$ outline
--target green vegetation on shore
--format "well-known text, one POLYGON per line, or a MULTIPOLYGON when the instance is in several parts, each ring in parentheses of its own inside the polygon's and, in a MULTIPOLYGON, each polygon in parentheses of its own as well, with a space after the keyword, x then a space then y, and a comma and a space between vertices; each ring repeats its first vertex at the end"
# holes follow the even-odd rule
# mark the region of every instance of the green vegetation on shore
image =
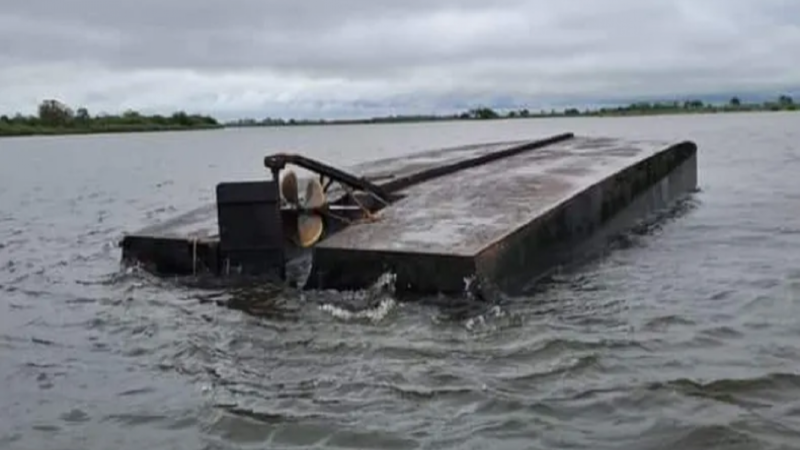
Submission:
POLYGON ((707 113, 778 111, 793 111, 800 110, 800 105, 796 104, 791 96, 781 94, 776 101, 768 101, 760 103, 744 103, 738 97, 734 97, 724 104, 705 103, 700 100, 657 102, 638 102, 625 106, 590 109, 566 108, 562 110, 532 111, 528 109, 508 110, 503 112, 485 107, 475 108, 458 114, 444 115, 417 115, 377 117, 366 119, 310 120, 267 118, 262 120, 250 119, 242 119, 227 123, 226 127, 279 126, 323 125, 398 123, 464 120, 481 120, 527 118, 578 117, 601 117, 707 113))
POLYGON ((135 111, 129 110, 120 115, 99 114, 93 117, 86 108, 74 109, 56 100, 45 100, 39 104, 37 116, 25 116, 18 113, 11 117, 4 115, 0 116, 0 136, 60 135, 69 134, 157 131, 187 130, 217 128, 222 126, 212 117, 186 113, 180 110, 169 116, 155 115, 143 115, 135 111))
POLYGON ((12 117, 0 115, 0 136, 50 135, 127 132, 189 130, 231 127, 250 127, 319 125, 398 123, 465 120, 481 120, 527 118, 582 117, 606 117, 681 114, 780 111, 798 111, 800 107, 790 95, 779 95, 776 100, 757 103, 744 103, 737 96, 724 103, 708 103, 698 100, 650 102, 636 102, 626 106, 585 109, 571 108, 534 111, 523 109, 500 111, 485 107, 474 108, 461 113, 448 115, 414 115, 377 117, 365 119, 313 120, 266 118, 262 120, 250 119, 240 119, 223 125, 213 117, 187 113, 179 111, 168 116, 156 115, 145 115, 129 110, 120 115, 99 114, 93 117, 86 108, 73 109, 57 100, 45 100, 39 104, 37 116, 24 116, 18 113, 12 117))

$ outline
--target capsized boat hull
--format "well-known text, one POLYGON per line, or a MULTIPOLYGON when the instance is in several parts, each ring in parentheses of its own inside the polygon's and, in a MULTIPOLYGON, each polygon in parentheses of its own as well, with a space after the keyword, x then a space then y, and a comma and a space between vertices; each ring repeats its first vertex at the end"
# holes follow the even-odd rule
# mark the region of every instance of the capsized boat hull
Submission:
POLYGON ((396 276, 395 290, 423 293, 462 293, 466 286, 513 290, 583 256, 592 246, 686 197, 697 189, 697 147, 691 140, 675 143, 564 135, 539 140, 491 143, 422 152, 400 158, 364 163, 343 173, 315 161, 302 160, 325 173, 362 192, 355 203, 341 189, 331 203, 344 209, 366 204, 370 221, 356 214, 344 219, 328 220, 323 238, 309 249, 299 248, 289 240, 298 212, 287 209, 279 194, 278 174, 290 157, 276 156, 264 159, 273 171, 273 178, 267 181, 222 183, 218 186, 218 203, 126 237, 123 241, 123 259, 145 265, 157 273, 204 275, 226 278, 241 276, 267 276, 286 281, 286 266, 298 258, 310 259, 310 271, 304 279, 292 281, 311 289, 365 289, 386 273, 396 276))

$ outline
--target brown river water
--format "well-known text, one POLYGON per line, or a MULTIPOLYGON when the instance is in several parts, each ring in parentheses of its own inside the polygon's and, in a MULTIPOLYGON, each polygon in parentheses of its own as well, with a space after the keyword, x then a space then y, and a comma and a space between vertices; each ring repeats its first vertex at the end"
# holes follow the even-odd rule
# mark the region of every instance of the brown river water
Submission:
POLYGON ((231 130, 176 133, 0 139, 0 449, 232 449, 236 448, 481 449, 800 449, 800 177, 800 114, 768 113, 595 119, 563 119, 231 130), (302 151, 340 166, 431 148, 484 141, 538 138, 567 131, 583 134, 696 141, 699 145, 699 191, 685 207, 657 224, 614 240, 607 253, 546 280, 526 295, 494 298, 485 304, 430 298, 399 302, 383 289, 355 293, 299 292, 289 289, 201 290, 121 268, 116 243, 122 234, 212 201, 217 181, 265 177, 262 156, 273 151, 302 151), (219 306, 217 300, 254 299, 270 305, 264 316, 219 306))

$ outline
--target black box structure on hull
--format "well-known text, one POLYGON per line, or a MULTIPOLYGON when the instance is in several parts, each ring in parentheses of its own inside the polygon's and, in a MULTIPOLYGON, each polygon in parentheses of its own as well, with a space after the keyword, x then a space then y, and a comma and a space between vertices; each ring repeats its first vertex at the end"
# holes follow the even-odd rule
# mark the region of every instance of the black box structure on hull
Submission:
POLYGON ((368 287, 386 272, 394 275, 397 290, 424 293, 461 293, 469 282, 506 290, 525 284, 580 256, 585 249, 690 195, 697 187, 697 146, 689 140, 675 143, 583 136, 566 133, 539 140, 489 143, 427 151, 397 158, 363 163, 345 172, 319 161, 292 154, 273 154, 264 159, 272 179, 219 183, 216 203, 125 237, 122 242, 123 258, 160 274, 266 277, 285 281, 287 263, 308 257, 311 271, 298 283, 309 289, 359 289, 368 287), (297 179, 287 166, 295 165, 312 173, 305 200, 300 198, 297 179))

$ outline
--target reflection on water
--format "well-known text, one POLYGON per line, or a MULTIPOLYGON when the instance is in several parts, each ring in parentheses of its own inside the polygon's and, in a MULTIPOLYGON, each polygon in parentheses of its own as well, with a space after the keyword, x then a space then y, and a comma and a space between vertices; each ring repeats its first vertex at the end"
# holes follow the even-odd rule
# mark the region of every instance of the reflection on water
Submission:
POLYGON ((724 115, 614 119, 572 119, 226 131, 1 140, 0 151, 0 376, 5 385, 0 396, 0 447, 5 448, 311 448, 654 448, 792 448, 798 442, 800 382, 797 374, 800 284, 800 215, 796 214, 799 131, 793 114, 724 115), (155 277, 119 266, 116 244, 121 234, 212 201, 216 181, 264 177, 261 157, 272 150, 300 149, 341 165, 433 147, 481 141, 539 137, 564 131, 641 138, 694 139, 700 146, 700 192, 681 210, 617 239, 603 254, 563 271, 518 296, 396 299, 388 281, 361 292, 302 292, 285 286, 238 286, 229 289, 155 277))

